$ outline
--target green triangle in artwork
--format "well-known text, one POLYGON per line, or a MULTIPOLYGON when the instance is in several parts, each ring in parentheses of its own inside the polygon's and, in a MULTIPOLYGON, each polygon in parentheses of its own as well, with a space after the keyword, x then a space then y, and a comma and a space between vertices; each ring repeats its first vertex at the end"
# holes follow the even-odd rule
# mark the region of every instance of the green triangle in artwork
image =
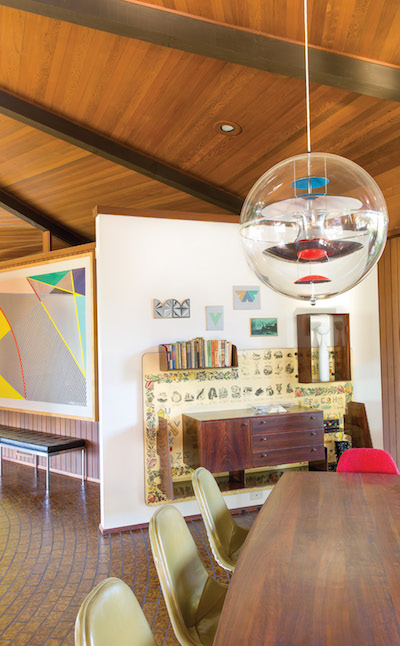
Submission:
POLYGON ((65 270, 67 271, 62 271, 45 274, 41 275, 37 275, 29 277, 31 279, 44 283, 52 285, 56 285, 67 275, 69 270, 65 270))

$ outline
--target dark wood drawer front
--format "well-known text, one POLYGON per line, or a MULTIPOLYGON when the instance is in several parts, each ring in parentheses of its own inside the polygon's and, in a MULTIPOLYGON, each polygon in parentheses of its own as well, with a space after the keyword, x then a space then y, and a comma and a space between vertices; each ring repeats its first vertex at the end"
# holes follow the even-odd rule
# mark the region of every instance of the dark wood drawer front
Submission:
POLYGON ((241 420, 236 420, 212 422, 206 422, 201 424, 200 447, 201 458, 200 463, 213 473, 217 472, 234 471, 249 468, 251 465, 251 457, 249 423, 245 418, 241 420))
POLYGON ((309 446, 288 448, 276 450, 253 451, 253 467, 271 466, 297 462, 320 460, 325 460, 325 452, 323 444, 315 447, 309 446))
POLYGON ((296 447, 322 445, 324 441, 323 429, 318 429, 314 430, 309 430, 293 431, 282 433, 275 433, 266 432, 253 435, 252 440, 252 446, 253 452, 261 451, 267 449, 271 449, 271 450, 296 447))
POLYGON ((252 434, 264 433, 266 431, 282 432, 309 429, 323 429, 323 416, 322 412, 317 412, 313 413, 306 413, 287 415, 275 415, 251 420, 252 428, 252 434))

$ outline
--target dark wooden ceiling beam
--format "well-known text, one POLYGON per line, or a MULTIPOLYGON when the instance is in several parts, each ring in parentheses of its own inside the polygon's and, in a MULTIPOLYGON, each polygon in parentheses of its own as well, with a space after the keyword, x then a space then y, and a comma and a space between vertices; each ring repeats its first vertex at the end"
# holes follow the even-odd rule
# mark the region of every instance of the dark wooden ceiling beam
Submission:
MULTIPOLYGON (((0 0, 0 4, 14 8, 156 44, 271 72, 304 79, 304 49, 301 44, 290 42, 246 29, 222 24, 212 21, 134 2, 126 2, 119 0, 0 0)), ((389 66, 311 47, 309 51, 311 81, 385 99, 400 101, 400 70, 389 66)))
POLYGON ((36 228, 42 231, 48 231, 54 236, 72 246, 77 245, 84 244, 92 241, 84 236, 78 234, 73 230, 58 223, 40 211, 34 208, 27 203, 20 200, 8 192, 0 189, 0 207, 2 208, 36 228))
POLYGON ((189 194, 214 205, 234 213, 240 213, 242 202, 240 198, 219 188, 150 157, 107 138, 42 108, 1 90, 0 91, 0 113, 14 119, 111 161, 189 194))

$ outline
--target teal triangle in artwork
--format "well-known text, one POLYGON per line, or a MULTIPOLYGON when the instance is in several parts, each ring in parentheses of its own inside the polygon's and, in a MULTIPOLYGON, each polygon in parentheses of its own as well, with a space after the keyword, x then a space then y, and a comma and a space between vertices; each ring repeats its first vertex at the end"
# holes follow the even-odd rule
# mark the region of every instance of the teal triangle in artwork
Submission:
POLYGON ((50 273, 28 277, 28 279, 32 279, 43 283, 48 284, 55 286, 67 275, 69 270, 65 270, 67 271, 62 271, 50 273))
POLYGON ((82 346, 83 360, 83 368, 85 373, 86 357, 86 341, 87 343, 86 334, 86 309, 85 296, 77 295, 75 295, 78 318, 79 327, 82 346))

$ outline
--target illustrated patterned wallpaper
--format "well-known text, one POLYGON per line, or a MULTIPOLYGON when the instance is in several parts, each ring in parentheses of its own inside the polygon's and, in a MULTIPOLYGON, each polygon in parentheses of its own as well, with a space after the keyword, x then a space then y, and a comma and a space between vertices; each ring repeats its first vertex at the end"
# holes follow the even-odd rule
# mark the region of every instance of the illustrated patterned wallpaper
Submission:
MULTIPOLYGON (((166 418, 168 425, 173 479, 179 496, 179 482, 190 479, 192 469, 186 465, 182 445, 182 412, 206 410, 222 410, 277 403, 293 403, 324 411, 324 418, 337 419, 342 430, 346 402, 352 400, 353 389, 352 382, 339 382, 299 384, 297 378, 297 362, 296 349, 265 349, 238 351, 238 368, 232 368, 159 372, 159 353, 149 353, 143 356, 145 441, 145 452, 146 504, 155 504, 166 501, 167 497, 160 489, 160 465, 157 449, 158 417, 166 418)), ((287 467, 268 467, 252 481, 249 473, 250 486, 272 486, 286 469, 307 468, 304 463, 287 467)), ((334 461, 334 445, 335 433, 325 433, 325 443, 328 449, 328 461, 334 461)), ((317 350, 313 357, 313 372, 318 375, 317 350)), ((185 487, 180 487, 183 495, 185 487)), ((334 356, 331 351, 331 363, 334 356)))

